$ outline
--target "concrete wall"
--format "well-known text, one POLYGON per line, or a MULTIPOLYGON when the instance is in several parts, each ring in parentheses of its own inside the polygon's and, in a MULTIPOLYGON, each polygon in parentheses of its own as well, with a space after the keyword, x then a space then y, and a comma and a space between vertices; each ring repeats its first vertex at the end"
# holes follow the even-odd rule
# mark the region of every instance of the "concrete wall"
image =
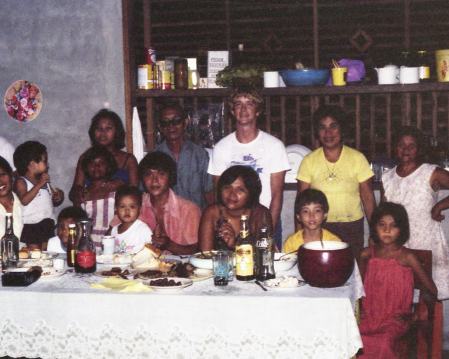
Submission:
MULTIPOLYGON (((0 111, 0 135, 6 138, 15 146, 27 140, 37 140, 46 145, 49 153, 50 173, 52 183, 65 191, 66 196, 71 185, 77 160, 79 156, 90 144, 87 132, 92 115, 107 104, 123 118, 124 112, 124 89, 121 0, 0 0, 0 92, 3 96, 7 88, 13 81, 21 79, 35 82, 40 88, 43 94, 43 108, 38 118, 29 123, 19 123, 8 116, 2 104, 0 111)), ((63 206, 70 204, 67 198, 63 206)))

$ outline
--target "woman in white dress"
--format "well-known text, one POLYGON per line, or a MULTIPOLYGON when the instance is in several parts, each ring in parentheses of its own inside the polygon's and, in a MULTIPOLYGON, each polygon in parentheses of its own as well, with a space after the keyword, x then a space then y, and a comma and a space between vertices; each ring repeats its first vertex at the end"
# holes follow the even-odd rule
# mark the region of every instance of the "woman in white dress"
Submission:
POLYGON ((382 179, 383 192, 382 199, 402 204, 406 209, 409 217, 410 227, 410 238, 405 244, 408 248, 431 250, 433 258, 432 275, 438 289, 438 299, 449 299, 449 247, 441 226, 441 221, 446 217, 441 213, 449 207, 449 196, 438 201, 438 190, 449 189, 449 173, 435 165, 423 162, 424 142, 423 135, 418 129, 410 127, 403 127, 398 135, 396 143, 396 154, 398 161, 398 165, 383 174, 382 179))

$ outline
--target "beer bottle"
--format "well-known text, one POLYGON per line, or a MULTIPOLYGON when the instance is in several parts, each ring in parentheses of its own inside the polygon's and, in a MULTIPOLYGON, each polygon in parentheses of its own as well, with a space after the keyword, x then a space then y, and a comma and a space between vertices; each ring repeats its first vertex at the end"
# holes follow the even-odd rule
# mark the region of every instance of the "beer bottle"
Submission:
POLYGON ((256 255, 256 279, 262 281, 270 279, 275 278, 274 264, 273 259, 274 252, 273 251, 273 242, 271 237, 268 232, 268 227, 262 227, 259 236, 256 241, 255 247, 256 255))
POLYGON ((70 267, 74 267, 75 263, 76 253, 76 225, 74 224, 70 224, 68 225, 69 229, 69 233, 67 247, 67 266, 70 267))
POLYGON ((2 272, 4 272, 8 269, 17 267, 19 256, 18 254, 19 250, 19 239, 15 235, 13 229, 13 217, 12 213, 6 213, 5 220, 5 233, 1 240, 1 256, 2 272))
POLYGON ((236 264, 236 270, 235 272, 237 280, 246 281, 251 280, 255 278, 254 271, 254 242, 249 231, 249 217, 246 215, 242 215, 240 221, 240 232, 238 236, 235 248, 236 264))
POLYGON ((77 248, 75 260, 75 271, 78 273, 92 273, 96 271, 96 253, 94 244, 90 236, 90 220, 86 219, 87 220, 81 220, 79 223, 81 231, 77 248))

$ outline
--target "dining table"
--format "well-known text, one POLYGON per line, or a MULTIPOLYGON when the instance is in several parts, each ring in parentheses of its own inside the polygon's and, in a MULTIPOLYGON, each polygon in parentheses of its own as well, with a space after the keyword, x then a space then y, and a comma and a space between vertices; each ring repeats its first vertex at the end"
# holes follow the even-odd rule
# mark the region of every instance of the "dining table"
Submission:
MULTIPOLYGON (((317 288, 306 284, 293 288, 262 288, 253 281, 244 282, 234 279, 226 286, 215 286, 212 278, 194 282, 189 287, 160 291, 130 292, 126 293, 96 288, 105 279, 97 275, 80 275, 69 269, 62 275, 51 278, 42 278, 27 287, 0 287, 0 356, 52 359, 75 358, 178 358, 352 358, 362 346, 362 342, 354 310, 358 299, 365 294, 357 265, 355 269, 345 285, 335 288, 317 288)), ((300 276, 296 266, 286 272, 276 274, 279 276, 300 276)))

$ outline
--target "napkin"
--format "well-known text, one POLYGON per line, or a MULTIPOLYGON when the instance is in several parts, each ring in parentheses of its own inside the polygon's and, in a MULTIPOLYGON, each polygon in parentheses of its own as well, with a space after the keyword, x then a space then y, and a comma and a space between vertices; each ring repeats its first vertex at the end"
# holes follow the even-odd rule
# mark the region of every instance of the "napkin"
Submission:
POLYGON ((121 278, 113 277, 109 277, 98 283, 93 283, 89 286, 92 288, 99 289, 111 290, 121 292, 148 292, 152 290, 152 289, 142 283, 138 281, 132 280, 128 280, 121 278))

